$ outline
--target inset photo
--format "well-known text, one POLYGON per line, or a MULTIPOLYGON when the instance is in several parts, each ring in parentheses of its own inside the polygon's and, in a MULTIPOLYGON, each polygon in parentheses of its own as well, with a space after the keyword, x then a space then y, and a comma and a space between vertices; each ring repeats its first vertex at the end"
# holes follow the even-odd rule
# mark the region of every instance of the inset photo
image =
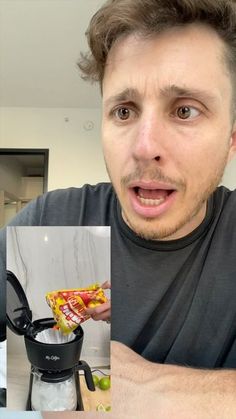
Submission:
POLYGON ((111 411, 110 384, 110 312, 111 308, 110 295, 110 227, 7 227, 7 403, 7 408, 11 410, 44 411, 111 411))

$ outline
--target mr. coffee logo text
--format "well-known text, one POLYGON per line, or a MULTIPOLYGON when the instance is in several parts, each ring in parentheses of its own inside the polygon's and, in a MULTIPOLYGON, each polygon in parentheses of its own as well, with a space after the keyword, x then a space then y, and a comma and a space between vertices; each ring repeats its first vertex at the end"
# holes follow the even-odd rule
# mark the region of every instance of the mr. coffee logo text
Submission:
POLYGON ((46 355, 45 358, 46 360, 51 361, 57 361, 61 358, 56 355, 50 355, 52 356, 46 355))

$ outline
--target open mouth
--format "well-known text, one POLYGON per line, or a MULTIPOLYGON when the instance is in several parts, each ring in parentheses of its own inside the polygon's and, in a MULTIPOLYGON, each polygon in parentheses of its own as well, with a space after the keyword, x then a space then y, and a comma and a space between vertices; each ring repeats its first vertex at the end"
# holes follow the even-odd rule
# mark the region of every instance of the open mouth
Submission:
POLYGON ((176 189, 173 189, 172 185, 162 183, 152 182, 146 182, 140 181, 129 185, 128 190, 129 201, 133 211, 138 215, 142 217, 149 218, 154 218, 164 214, 171 208, 178 194, 176 189))
POLYGON ((148 189, 137 186, 133 188, 135 195, 142 205, 147 206, 153 206, 153 207, 161 205, 174 191, 173 189, 148 189))

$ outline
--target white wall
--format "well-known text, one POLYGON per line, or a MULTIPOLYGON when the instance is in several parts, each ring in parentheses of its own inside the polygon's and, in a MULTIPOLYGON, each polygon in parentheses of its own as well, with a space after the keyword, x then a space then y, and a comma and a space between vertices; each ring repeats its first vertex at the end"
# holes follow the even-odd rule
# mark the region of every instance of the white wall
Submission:
POLYGON ((52 190, 58 188, 65 188, 71 186, 80 186, 86 183, 95 184, 99 182, 109 180, 104 165, 100 140, 100 126, 101 114, 99 109, 51 108, 1 108, 1 115, 0 140, 0 148, 49 148, 49 167, 48 190, 52 190), (95 127, 91 130, 86 130, 83 125, 88 121, 92 121, 95 127))
POLYGON ((228 164, 223 177, 222 184, 226 186, 231 190, 232 190, 236 189, 236 157, 228 164))

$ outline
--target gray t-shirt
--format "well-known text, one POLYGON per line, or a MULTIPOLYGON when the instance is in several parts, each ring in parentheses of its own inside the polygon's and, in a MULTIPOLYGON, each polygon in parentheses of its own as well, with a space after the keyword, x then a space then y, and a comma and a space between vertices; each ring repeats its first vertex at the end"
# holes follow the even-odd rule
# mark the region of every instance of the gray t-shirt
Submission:
MULTIPOLYGON (((218 188, 208 202, 206 217, 200 226, 187 236, 178 240, 166 241, 149 241, 139 238, 122 220, 120 207, 111 185, 103 183, 95 186, 86 185, 82 188, 73 188, 51 192, 30 203, 14 220, 10 225, 40 225, 71 226, 86 225, 95 226, 100 225, 111 226, 112 272, 112 338, 124 343, 149 360, 156 362, 177 364, 208 368, 236 368, 236 191, 230 191, 223 187, 218 188)), ((2 231, 0 240, 3 270, 5 249, 4 232, 2 231)))

